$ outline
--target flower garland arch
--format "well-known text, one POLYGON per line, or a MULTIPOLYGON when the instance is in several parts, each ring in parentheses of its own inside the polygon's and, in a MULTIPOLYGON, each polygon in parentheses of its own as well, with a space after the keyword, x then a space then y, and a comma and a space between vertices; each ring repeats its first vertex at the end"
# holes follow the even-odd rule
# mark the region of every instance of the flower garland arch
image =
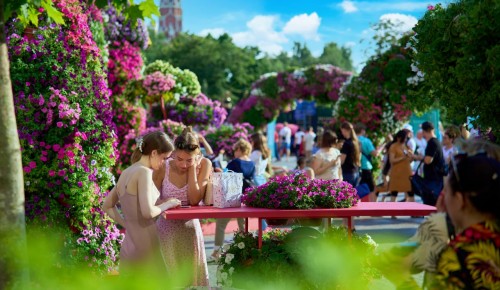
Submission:
POLYGON ((321 104, 331 104, 336 102, 339 98, 340 89, 352 73, 344 71, 339 68, 332 65, 316 65, 309 67, 296 70, 276 73, 269 73, 261 76, 257 81, 252 84, 250 95, 246 98, 240 100, 231 113, 228 119, 230 123, 243 122, 248 122, 254 126, 259 127, 270 122, 277 117, 280 111, 295 106, 294 101, 299 99, 310 100, 314 100, 321 104))

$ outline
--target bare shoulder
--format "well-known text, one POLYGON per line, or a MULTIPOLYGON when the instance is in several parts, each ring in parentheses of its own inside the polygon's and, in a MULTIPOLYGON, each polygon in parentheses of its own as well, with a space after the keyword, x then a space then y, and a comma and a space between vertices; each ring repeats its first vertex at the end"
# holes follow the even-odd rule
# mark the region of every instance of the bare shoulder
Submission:
POLYGON ((201 167, 204 168, 209 168, 213 165, 212 164, 211 160, 205 157, 203 157, 200 163, 201 167))

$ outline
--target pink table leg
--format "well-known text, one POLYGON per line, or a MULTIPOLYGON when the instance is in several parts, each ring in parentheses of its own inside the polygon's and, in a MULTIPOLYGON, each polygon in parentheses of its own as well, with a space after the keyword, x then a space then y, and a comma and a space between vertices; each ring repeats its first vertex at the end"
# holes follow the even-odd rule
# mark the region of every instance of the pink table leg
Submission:
POLYGON ((261 249, 262 247, 262 219, 260 218, 258 218, 258 249, 261 249))
POLYGON ((352 217, 347 217, 348 233, 348 238, 351 239, 352 237, 352 217))

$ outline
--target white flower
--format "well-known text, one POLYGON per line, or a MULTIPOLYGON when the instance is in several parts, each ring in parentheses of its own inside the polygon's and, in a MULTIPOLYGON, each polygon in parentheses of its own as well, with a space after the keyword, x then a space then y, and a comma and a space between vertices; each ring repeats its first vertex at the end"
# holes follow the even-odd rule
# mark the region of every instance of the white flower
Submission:
POLYGON ((243 242, 239 242, 241 243, 237 243, 239 244, 237 245, 239 249, 244 249, 245 248, 245 244, 243 242))
POLYGON ((234 271, 234 269, 232 266, 229 270, 229 274, 232 275, 234 271))
POLYGON ((26 186, 30 186, 30 181, 26 181, 26 186))
POLYGON ((228 251, 230 249, 230 245, 227 244, 223 246, 223 250, 226 251, 228 251))
POLYGON ((228 274, 225 272, 224 271, 221 275, 221 277, 222 281, 226 281, 228 277, 228 274))
POLYGON ((230 264, 234 257, 234 255, 232 254, 227 254, 225 259, 225 263, 228 264, 230 264))

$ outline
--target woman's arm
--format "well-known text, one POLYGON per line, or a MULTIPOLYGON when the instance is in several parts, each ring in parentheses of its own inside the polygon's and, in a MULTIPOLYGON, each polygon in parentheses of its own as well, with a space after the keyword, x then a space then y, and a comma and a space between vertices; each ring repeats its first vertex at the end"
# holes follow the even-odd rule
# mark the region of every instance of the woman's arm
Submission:
MULTIPOLYGON (((389 160, 391 164, 396 164, 401 162, 407 158, 406 154, 401 157, 396 157, 396 150, 395 148, 391 146, 391 148, 389 150, 389 160)), ((395 146, 394 144, 393 146, 395 146)))
POLYGON ((329 162, 322 162, 322 160, 321 159, 317 157, 313 157, 313 161, 312 162, 311 167, 316 175, 320 175, 322 174, 333 166, 337 163, 339 159, 338 158, 329 162))
POLYGON ((162 212, 170 208, 176 207, 180 205, 180 201, 176 199, 171 199, 157 206, 155 205, 156 201, 154 194, 155 189, 153 188, 154 184, 152 178, 152 171, 148 169, 144 168, 145 169, 138 170, 137 183, 138 188, 137 192, 139 201, 139 204, 142 216, 147 219, 153 218, 157 216, 162 212))
POLYGON ((202 135, 198 133, 197 132, 199 143, 202 144, 205 149, 207 154, 209 155, 213 155, 214 153, 212 148, 208 142, 206 140, 203 135, 202 135))
POLYGON ((116 187, 114 187, 108 194, 108 195, 105 199, 102 207, 103 211, 107 213, 110 218, 123 227, 125 227, 125 221, 121 215, 119 213, 116 207, 116 206, 119 201, 118 195, 116 191, 116 187))
POLYGON ((203 199, 206 188, 208 183, 212 165, 210 160, 206 158, 202 158, 200 162, 195 162, 195 164, 189 168, 188 173, 188 200, 191 205, 196 205, 203 199), (201 167, 197 175, 197 166, 201 167))

